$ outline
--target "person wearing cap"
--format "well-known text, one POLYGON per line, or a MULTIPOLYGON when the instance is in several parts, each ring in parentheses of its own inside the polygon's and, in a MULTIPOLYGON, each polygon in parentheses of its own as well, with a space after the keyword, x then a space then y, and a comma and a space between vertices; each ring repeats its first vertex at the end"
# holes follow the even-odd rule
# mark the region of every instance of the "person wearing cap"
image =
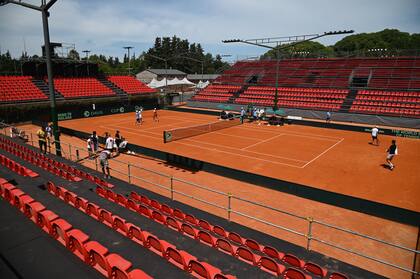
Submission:
POLYGON ((378 146, 379 146, 379 142, 378 135, 379 131, 378 126, 374 126, 376 127, 372 128, 371 132, 372 140, 372 144, 378 146))

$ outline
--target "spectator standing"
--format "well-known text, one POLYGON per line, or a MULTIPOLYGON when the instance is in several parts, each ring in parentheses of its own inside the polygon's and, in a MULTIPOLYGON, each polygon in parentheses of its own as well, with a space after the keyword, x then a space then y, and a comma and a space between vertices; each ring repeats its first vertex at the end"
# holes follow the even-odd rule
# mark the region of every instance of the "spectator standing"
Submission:
POLYGON ((326 116, 326 123, 330 123, 331 119, 331 112, 329 111, 327 111, 326 116))
POLYGON ((106 133, 105 135, 106 139, 105 144, 105 149, 111 152, 112 153, 114 146, 115 142, 113 138, 112 138, 110 134, 106 133))
POLYGON ((95 155, 98 151, 99 140, 96 132, 97 131, 93 131, 91 136, 91 140, 93 147, 93 152, 95 155))
POLYGON ((39 143, 40 151, 45 154, 46 154, 47 150, 47 145, 46 140, 47 135, 44 127, 41 127, 37 132, 39 143))
POLYGON ((115 134, 115 139, 114 137, 115 143, 115 144, 117 155, 119 152, 119 146, 122 140, 122 138, 118 129, 115 134))
POLYGON ((241 106, 240 115, 241 124, 243 124, 245 116, 245 109, 242 107, 241 106))
POLYGON ((86 142, 87 143, 88 157, 90 159, 94 159, 92 158, 93 154, 93 146, 92 139, 93 138, 89 137, 86 142))
POLYGON ((110 174, 109 163, 108 159, 111 157, 111 152, 107 150, 103 150, 99 155, 100 164, 102 168, 102 172, 103 172, 105 178, 111 178, 110 174))

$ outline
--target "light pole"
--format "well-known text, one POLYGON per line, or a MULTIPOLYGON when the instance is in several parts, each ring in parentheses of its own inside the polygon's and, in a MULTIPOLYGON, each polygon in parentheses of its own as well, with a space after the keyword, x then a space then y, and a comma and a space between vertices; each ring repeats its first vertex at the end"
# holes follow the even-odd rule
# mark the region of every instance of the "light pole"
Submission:
POLYGON ((223 40, 222 43, 243 43, 275 50, 277 62, 276 65, 276 85, 274 104, 273 108, 275 112, 278 108, 278 88, 279 68, 280 50, 308 41, 320 38, 326 36, 344 34, 350 34, 354 32, 353 30, 345 30, 341 31, 337 31, 325 32, 322 34, 298 35, 282 37, 277 37, 254 39, 246 39, 248 40, 237 39, 223 40), (275 47, 271 46, 271 44, 275 44, 275 47), (284 43, 284 45, 281 44, 284 43))
POLYGON ((42 15, 43 29, 45 52, 46 56, 49 91, 50 98, 51 116, 53 124, 53 131, 56 153, 59 156, 61 156, 61 151, 59 135, 58 126, 58 119, 56 109, 55 91, 54 86, 53 76, 51 55, 50 42, 48 22, 49 12, 48 10, 54 5, 57 0, 51 0, 47 2, 46 0, 41 0, 41 4, 42 5, 38 6, 20 1, 10 0, 0 0, 0 6, 5 5, 10 3, 18 5, 35 10, 40 11, 42 15))
POLYGON ((201 60, 189 57, 183 56, 177 56, 184 59, 186 59, 197 62, 201 63, 201 77, 202 75, 201 79, 203 79, 203 74, 204 64, 204 60, 201 60))
POLYGON ((134 48, 131 46, 126 46, 122 48, 127 49, 128 55, 128 67, 129 75, 131 75, 130 59, 130 49, 134 48))
POLYGON ((159 60, 164 61, 165 65, 165 92, 167 89, 168 77, 167 68, 167 64, 168 60, 178 57, 176 56, 168 58, 161 58, 161 57, 146 53, 144 54, 142 55, 145 56, 149 56, 159 60))
POLYGON ((87 70, 87 74, 89 77, 89 64, 88 62, 89 56, 88 54, 92 51, 88 50, 83 50, 82 53, 83 51, 86 55, 87 70))

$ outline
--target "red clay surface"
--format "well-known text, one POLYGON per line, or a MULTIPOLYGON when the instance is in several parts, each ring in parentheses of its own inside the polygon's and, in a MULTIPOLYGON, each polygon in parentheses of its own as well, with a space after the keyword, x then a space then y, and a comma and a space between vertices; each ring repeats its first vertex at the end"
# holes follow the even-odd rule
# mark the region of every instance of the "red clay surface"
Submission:
POLYGON ((61 122, 61 126, 88 132, 95 130, 101 135, 108 131, 113 134, 118 129, 131 143, 229 167, 288 181, 299 183, 326 190, 420 212, 420 186, 420 174, 418 162, 420 162, 420 140, 404 138, 397 138, 399 155, 394 158, 395 168, 392 172, 380 165, 385 163, 386 151, 393 137, 380 135, 381 145, 377 146, 369 144, 370 135, 366 133, 327 129, 296 125, 289 125, 278 127, 253 124, 246 124, 164 144, 162 132, 166 130, 217 121, 215 116, 169 111, 159 111, 160 123, 152 122, 151 112, 145 112, 145 121, 143 125, 135 125, 134 113, 65 121, 61 122))
MULTIPOLYGON (((127 163, 134 164, 150 170, 202 185, 224 193, 231 193, 236 197, 250 200, 305 217, 312 217, 318 220, 407 247, 415 249, 417 238, 418 228, 379 218, 353 211, 317 202, 281 192, 202 171, 194 172, 172 166, 156 159, 121 154, 118 158, 110 159, 111 175, 127 181, 127 163)), ((318 238, 355 251, 411 269, 413 265, 414 254, 368 240, 319 225, 314 223, 312 230, 313 236, 318 238)), ((393 268, 330 247, 317 242, 311 241, 311 249, 343 261, 391 278, 411 278, 410 273, 393 268)), ((308 222, 269 209, 232 199, 232 210, 256 217, 279 226, 283 226, 301 233, 307 234, 308 222)), ((163 195, 169 197, 169 191, 155 185, 157 183, 168 188, 170 184, 168 177, 163 177, 152 172, 131 166, 131 174, 139 178, 132 177, 131 183, 163 195)), ((290 242, 306 247, 306 242, 304 238, 254 220, 242 217, 232 212, 231 220, 241 224, 290 242)), ((174 190, 186 193, 223 207, 227 207, 227 198, 175 180, 174 190)), ((87 155, 85 151, 86 145, 84 141, 76 138, 63 135, 61 138, 64 157, 75 160, 75 152, 78 147, 82 158, 87 155), (73 144, 72 149, 68 148, 68 143, 73 144)), ((175 193, 174 199, 225 218, 227 217, 226 211, 175 193)), ((143 127, 131 127, 138 130, 158 127, 162 125, 161 130, 168 126, 166 116, 173 117, 173 112, 163 110, 159 123, 153 123, 146 112, 146 121, 143 127)), ((357 145, 366 145, 377 153, 378 161, 383 160, 384 146, 377 148, 367 144, 368 135, 361 134, 364 138, 357 145)), ((103 117, 79 121, 96 122, 91 125, 99 131, 100 122, 116 121, 124 114, 116 117, 103 117)), ((289 127, 267 127, 246 125, 256 130, 251 135, 257 133, 261 129, 281 129, 289 127)), ((84 160, 79 162, 95 170, 95 162, 91 160, 84 160)), ((32 125, 21 126, 25 131, 35 133, 38 128, 32 125)), ((137 137, 127 131, 122 133, 133 142, 137 137)), ((129 126, 133 120, 130 116, 128 122, 119 127, 129 126)), ((149 142, 152 138, 146 136, 138 138, 149 142)), ((398 175, 397 169, 393 172, 384 172, 398 175)), ((305 175, 306 166, 300 171, 305 175)), ((155 140, 160 144, 163 137, 155 140)), ((206 156, 209 152, 205 152, 200 157, 206 156)), ((335 269, 334 264, 328 268, 335 269)), ((315 129, 319 132, 326 129, 315 129)), ((396 161, 398 167, 401 161, 396 161)), ((374 166, 382 170, 379 165, 374 166)), ((215 117, 209 117, 211 121, 215 117)), ((78 129, 82 127, 73 126, 78 129)))

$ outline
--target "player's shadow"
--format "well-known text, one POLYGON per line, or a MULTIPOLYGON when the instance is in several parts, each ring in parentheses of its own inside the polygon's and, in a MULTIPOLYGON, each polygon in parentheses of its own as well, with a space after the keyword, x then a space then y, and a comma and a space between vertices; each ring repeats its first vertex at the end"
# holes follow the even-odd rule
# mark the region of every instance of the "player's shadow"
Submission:
POLYGON ((390 170, 390 167, 386 164, 385 163, 380 165, 381 166, 386 169, 390 170))

